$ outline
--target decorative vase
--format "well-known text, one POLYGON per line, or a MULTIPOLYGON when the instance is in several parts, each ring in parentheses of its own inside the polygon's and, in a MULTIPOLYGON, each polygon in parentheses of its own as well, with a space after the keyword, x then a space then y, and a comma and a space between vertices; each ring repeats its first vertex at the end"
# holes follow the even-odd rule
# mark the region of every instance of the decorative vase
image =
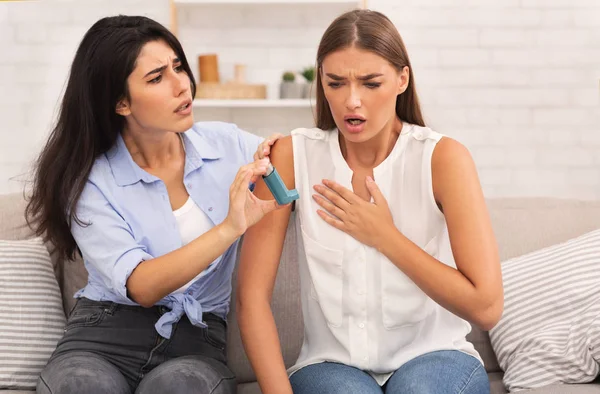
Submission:
POLYGON ((294 82, 283 81, 280 86, 280 99, 299 99, 303 98, 305 93, 305 89, 304 84, 301 84, 294 82))

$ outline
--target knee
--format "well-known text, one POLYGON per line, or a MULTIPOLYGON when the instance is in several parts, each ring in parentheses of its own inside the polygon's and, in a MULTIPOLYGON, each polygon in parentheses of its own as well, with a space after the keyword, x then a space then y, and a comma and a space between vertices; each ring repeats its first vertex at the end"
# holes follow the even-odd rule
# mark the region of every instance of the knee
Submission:
POLYGON ((150 372, 142 381, 138 387, 136 394, 154 394, 171 392, 185 394, 197 393, 218 394, 235 394, 236 390, 235 378, 232 372, 223 364, 215 360, 209 358, 194 356, 188 356, 169 361, 160 365, 150 372))
POLYGON ((484 368, 482 366, 473 372, 463 390, 462 394, 489 394, 491 389, 489 379, 487 374, 484 368))
POLYGON ((130 394, 131 391, 126 381, 119 371, 111 365, 108 368, 103 362, 85 357, 62 357, 62 358, 54 360, 43 370, 38 381, 37 389, 37 393, 46 394, 73 394, 77 393, 98 394, 130 394))
POLYGON ((489 393, 489 381, 485 370, 479 361, 471 356, 455 351, 439 351, 424 355, 410 361, 399 369, 389 380, 386 385, 386 394, 429 394, 437 393, 441 390, 466 394, 480 394, 489 393))
POLYGON ((291 377, 290 381, 294 394, 311 394, 316 393, 339 394, 380 394, 381 390, 379 386, 373 378, 363 371, 346 365, 334 363, 321 363, 307 366, 294 373, 291 377))

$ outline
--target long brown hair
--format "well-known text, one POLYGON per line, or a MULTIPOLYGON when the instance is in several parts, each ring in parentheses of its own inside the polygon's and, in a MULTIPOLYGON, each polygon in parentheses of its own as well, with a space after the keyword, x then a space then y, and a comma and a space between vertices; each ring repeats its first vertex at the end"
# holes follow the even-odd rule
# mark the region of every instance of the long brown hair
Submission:
POLYGON ((107 152, 115 143, 125 124, 125 119, 115 111, 118 100, 129 97, 127 79, 135 67, 137 58, 143 46, 148 42, 163 40, 174 50, 181 62, 182 69, 189 75, 193 96, 196 88, 191 70, 179 41, 169 30, 154 20, 141 16, 119 16, 101 18, 85 34, 74 57, 57 121, 36 163, 32 193, 26 209, 26 219, 37 235, 52 243, 59 258, 73 258, 78 247, 70 231, 71 223, 83 224, 77 218, 75 208, 83 190, 94 163, 98 156, 107 152))
POLYGON ((412 67, 404 44, 398 31, 392 22, 380 12, 362 9, 357 9, 343 14, 332 22, 323 35, 317 52, 316 101, 316 126, 326 131, 336 127, 331 111, 325 97, 321 77, 322 64, 326 56, 336 51, 354 46, 358 48, 372 52, 386 59, 396 70, 401 71, 405 66, 409 66, 409 81, 406 91, 396 97, 396 113, 399 119, 420 126, 425 126, 416 90, 412 67))

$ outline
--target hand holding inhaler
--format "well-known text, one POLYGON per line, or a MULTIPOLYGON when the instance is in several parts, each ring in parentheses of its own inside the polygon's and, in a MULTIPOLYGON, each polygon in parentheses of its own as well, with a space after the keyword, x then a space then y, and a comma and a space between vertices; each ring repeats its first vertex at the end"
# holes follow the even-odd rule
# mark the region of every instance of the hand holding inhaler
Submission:
MULTIPOLYGON (((296 189, 288 190, 276 169, 270 164, 268 164, 266 173, 262 175, 262 178, 279 205, 284 205, 290 203, 299 198, 299 194, 296 189)), ((260 144, 254 156, 254 160, 262 160, 270 155, 271 146, 279 139, 283 137, 283 135, 278 133, 270 136, 260 144)), ((254 191, 255 183, 250 183, 250 190, 254 191)))

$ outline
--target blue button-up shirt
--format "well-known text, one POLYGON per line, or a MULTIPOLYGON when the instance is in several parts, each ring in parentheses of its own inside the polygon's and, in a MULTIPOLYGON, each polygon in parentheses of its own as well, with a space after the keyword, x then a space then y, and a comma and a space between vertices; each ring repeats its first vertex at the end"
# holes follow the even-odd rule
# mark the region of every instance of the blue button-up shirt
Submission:
MULTIPOLYGON (((71 223, 71 232, 82 254, 88 274, 88 284, 74 295, 100 301, 111 301, 123 304, 136 305, 127 295, 126 283, 133 270, 143 261, 166 254, 181 247, 182 242, 164 182, 140 168, 133 160, 120 134, 114 147, 96 160, 76 208, 77 217, 86 225, 71 223)), ((241 166, 253 161, 253 155, 262 139, 239 129, 235 125, 218 122, 199 122, 182 135, 186 152, 184 175, 184 185, 192 199, 215 225, 221 223, 228 214, 229 188, 241 166)), ((168 295, 156 304, 172 309, 160 318, 155 326, 160 335, 166 338, 170 337, 173 324, 185 313, 194 325, 203 326, 202 313, 211 312, 225 319, 229 310, 232 271, 235 265, 237 241, 207 269, 207 273, 196 281, 183 293, 168 295)))

